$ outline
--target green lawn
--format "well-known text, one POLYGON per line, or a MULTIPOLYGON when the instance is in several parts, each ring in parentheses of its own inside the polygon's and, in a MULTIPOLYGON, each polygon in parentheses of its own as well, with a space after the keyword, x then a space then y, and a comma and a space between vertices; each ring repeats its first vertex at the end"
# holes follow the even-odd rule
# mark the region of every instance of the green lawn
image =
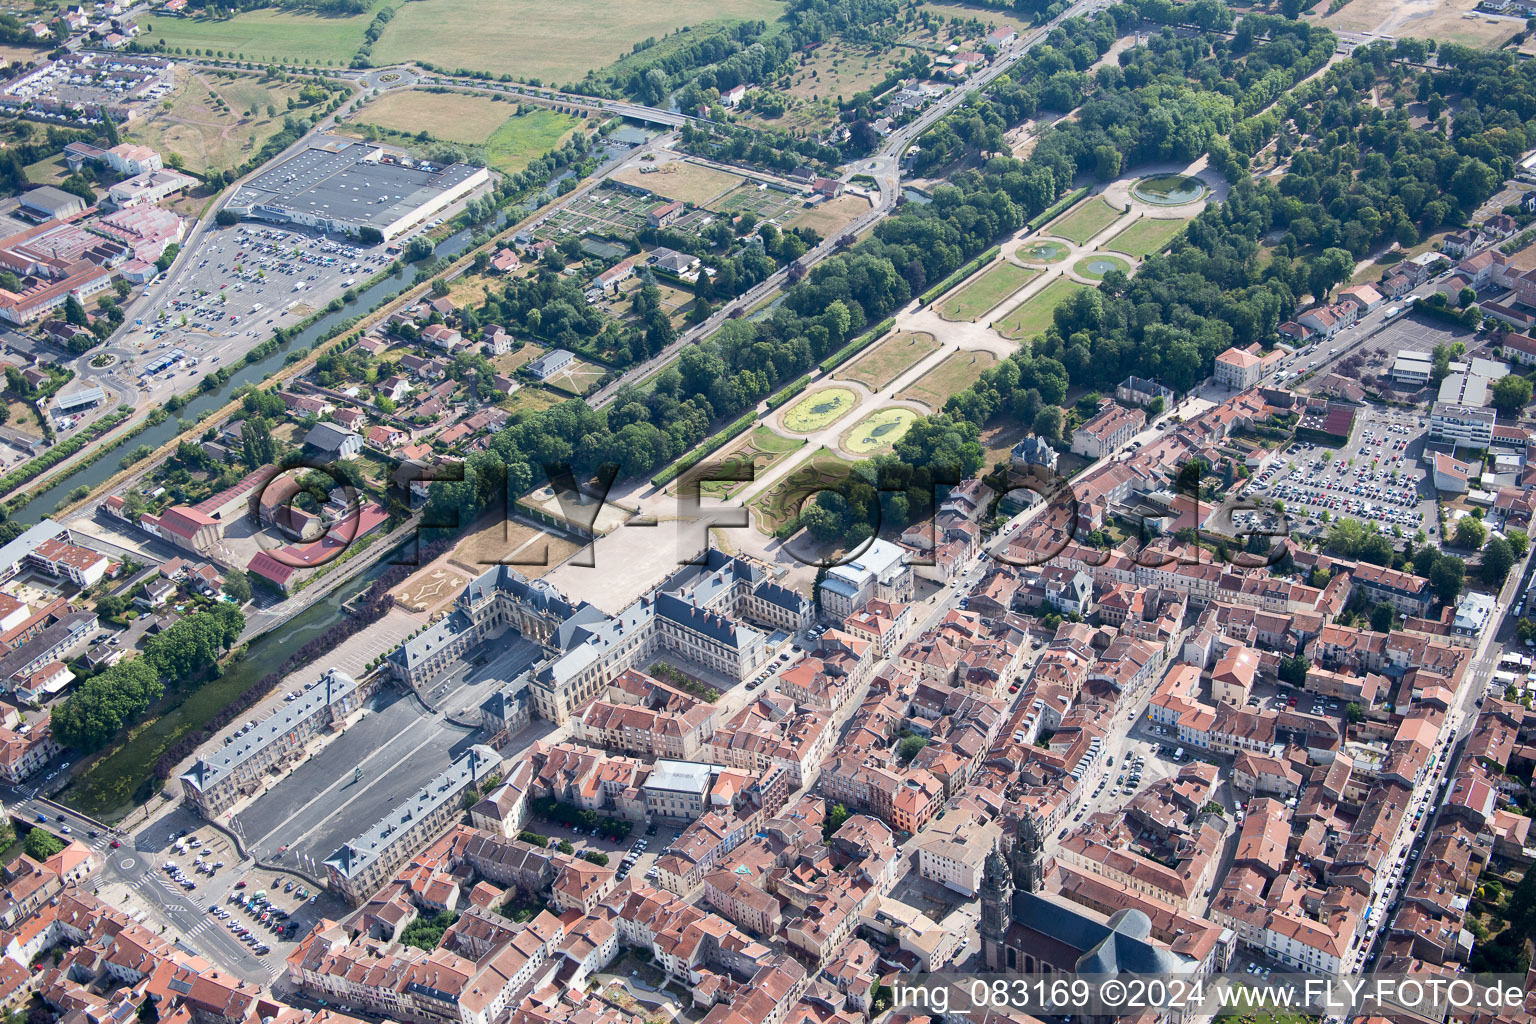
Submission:
POLYGON ((1021 288, 1038 275, 1040 271, 1009 262, 997 263, 944 301, 938 308, 939 315, 947 321, 973 321, 1021 288))
POLYGON ((527 113, 512 117, 491 134, 485 145, 489 166, 508 174, 516 173, 524 169, 536 158, 558 147, 581 122, 580 118, 551 110, 537 109, 527 113))
POLYGON ((68 177, 70 173, 61 153, 27 166, 25 172, 28 181, 33 184, 57 184, 68 177))
MULTIPOLYGON (((1254 997, 1255 1005, 1231 1006, 1224 1008, 1217 1014, 1218 1019, 1225 1021, 1241 1021, 1247 1024, 1317 1024, 1318 1018, 1300 1011, 1276 1006, 1258 1005, 1267 1002, 1263 997, 1254 997)), ((1251 986, 1238 985, 1237 988, 1255 991, 1251 986)))
POLYGON ((997 357, 990 352, 963 350, 953 353, 897 394, 895 398, 923 403, 934 413, 939 412, 950 397, 973 384, 983 372, 997 363, 997 357))
POLYGON ((916 411, 900 407, 880 409, 866 417, 847 432, 841 441, 841 447, 855 454, 865 456, 893 446, 906 432, 919 415, 916 411))
POLYGON ((269 8, 248 11, 227 19, 191 18, 151 15, 142 38, 152 43, 163 42, 174 53, 177 46, 187 53, 200 49, 206 55, 222 54, 245 59, 347 66, 363 42, 366 29, 384 0, 377 0, 366 13, 337 17, 269 8))
POLYGON ((1122 214, 1099 196, 1095 196, 1076 206, 1046 228, 1045 233, 1065 238, 1079 244, 1085 243, 1113 223, 1122 214))
POLYGON ((886 339, 837 371, 838 378, 862 382, 874 392, 886 386, 923 358, 939 348, 939 343, 933 335, 925 332, 910 332, 896 335, 886 339))
POLYGON ((994 323, 993 327, 1006 338, 1020 340, 1032 337, 1044 331, 1053 321, 1053 312, 1057 305, 1078 291, 1084 290, 1086 286, 1061 276, 994 323))
POLYGON ((537 3, 532 0, 419 0, 397 5, 396 14, 373 49, 372 58, 379 65, 417 59, 452 70, 460 68, 510 74, 551 84, 569 83, 632 54, 633 45, 650 38, 660 41, 684 26, 698 27, 710 21, 778 20, 786 7, 776 0, 669 0, 665 3, 623 2, 616 0, 568 0, 560 4, 537 3))
POLYGON ((782 415, 782 423, 785 428, 796 433, 812 433, 823 429, 850 412, 859 403, 855 393, 850 388, 833 386, 815 391, 801 398, 782 415))
POLYGON ((1143 217, 1105 243, 1103 248, 1139 258, 1164 250, 1183 229, 1188 222, 1182 219, 1156 219, 1143 217))
MULTIPOLYGON (((760 423, 746 439, 731 447, 726 453, 706 458, 702 464, 713 466, 713 476, 724 477, 751 467, 756 476, 760 477, 771 467, 806 444, 806 440, 785 438, 760 423)), ((726 500, 748 486, 751 481, 741 481, 716 479, 700 482, 700 494, 726 500)))

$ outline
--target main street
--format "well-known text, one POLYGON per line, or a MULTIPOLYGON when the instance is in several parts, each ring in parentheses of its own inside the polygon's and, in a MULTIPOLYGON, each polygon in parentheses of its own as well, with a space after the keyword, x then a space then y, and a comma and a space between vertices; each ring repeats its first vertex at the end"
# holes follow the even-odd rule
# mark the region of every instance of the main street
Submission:
MULTIPOLYGON (((136 834, 120 833, 77 812, 38 796, 36 787, 0 786, 0 799, 11 814, 58 833, 68 826, 68 838, 87 844, 103 858, 103 868, 91 877, 90 888, 99 891, 112 886, 125 886, 150 912, 143 925, 159 935, 250 981, 270 983, 281 967, 274 958, 259 958, 207 912, 206 907, 223 889, 214 884, 202 885, 195 892, 183 891, 161 870, 170 831, 201 825, 189 812, 177 810, 142 827, 136 834), (112 848, 114 839, 122 845, 112 848)), ((231 878, 242 866, 231 863, 227 869, 231 878)))
POLYGON ((1527 575, 1533 564, 1530 552, 1511 572, 1496 597, 1496 620, 1485 630, 1464 675, 1459 697, 1447 716, 1431 761, 1413 791, 1404 823, 1382 863, 1372 891, 1369 919, 1352 951, 1349 966, 1357 971, 1364 968, 1374 953, 1395 902, 1414 869, 1421 839, 1430 835, 1439 819, 1439 791, 1458 759, 1462 731, 1474 723, 1500 657, 1504 640, 1514 631, 1509 609, 1527 582, 1527 575))

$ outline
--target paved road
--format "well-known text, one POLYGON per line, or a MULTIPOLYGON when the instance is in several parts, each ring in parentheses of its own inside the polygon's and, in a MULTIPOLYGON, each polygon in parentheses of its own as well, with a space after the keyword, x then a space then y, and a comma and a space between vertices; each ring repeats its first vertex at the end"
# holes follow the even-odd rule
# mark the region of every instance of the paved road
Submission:
MULTIPOLYGON (((875 156, 854 162, 844 173, 844 180, 856 174, 868 174, 876 180, 880 196, 872 209, 845 227, 837 236, 824 240, 801 257, 797 265, 807 270, 838 250, 838 239, 847 236, 857 237, 893 210, 900 192, 900 161, 912 144, 930 127, 975 92, 991 84, 1044 38, 1052 28, 1066 18, 1083 15, 1106 6, 1102 0, 1081 0, 1051 22, 1020 38, 990 65, 930 105, 918 118, 892 133, 875 156)), ((682 334, 678 339, 651 358, 635 366, 588 397, 589 404, 598 409, 611 402, 623 386, 641 381, 669 363, 683 347, 697 343, 720 328, 735 310, 747 310, 780 290, 788 280, 789 268, 784 268, 729 302, 707 320, 682 334)))
MULTIPOLYGON (((181 889, 160 868, 167 854, 169 832, 184 828, 195 828, 202 823, 185 811, 175 811, 140 830, 137 835, 122 835, 76 812, 37 797, 36 787, 0 787, 0 799, 15 816, 34 822, 43 814, 49 819, 47 827, 56 832, 68 825, 71 837, 89 845, 104 856, 104 867, 90 880, 93 889, 116 883, 126 886, 151 909, 145 926, 248 980, 269 984, 281 967, 275 956, 258 957, 207 912, 207 905, 229 886, 212 880, 191 893, 181 889), (122 845, 114 850, 109 844, 116 838, 122 845)), ((232 863, 221 873, 232 880, 241 867, 232 863)))
POLYGON ((1527 575, 1533 565, 1530 553, 1506 580, 1497 597, 1498 617, 1492 628, 1487 629, 1466 672, 1458 701, 1448 714, 1435 753, 1435 760, 1413 792, 1412 803, 1372 890, 1371 919, 1354 948, 1347 966, 1358 971, 1375 955, 1393 905, 1417 863, 1409 857, 1399 866, 1396 858, 1418 847, 1421 837, 1429 835, 1439 820, 1437 803, 1439 788, 1458 761, 1457 754, 1462 732, 1477 721, 1478 705, 1497 666, 1504 640, 1513 634, 1514 618, 1508 614, 1518 594, 1527 583, 1527 575), (1421 826, 1414 826, 1414 813, 1425 811, 1421 826))
POLYGON ((378 820, 479 738, 475 729, 455 724, 447 716, 478 721, 478 706, 497 688, 542 658, 541 648, 511 632, 488 642, 484 665, 465 664, 455 673, 438 681, 426 696, 436 704, 428 713, 415 697, 393 687, 384 688, 371 702, 366 714, 234 816, 231 823, 246 841, 248 850, 259 859, 302 864, 318 874, 325 858, 378 820))

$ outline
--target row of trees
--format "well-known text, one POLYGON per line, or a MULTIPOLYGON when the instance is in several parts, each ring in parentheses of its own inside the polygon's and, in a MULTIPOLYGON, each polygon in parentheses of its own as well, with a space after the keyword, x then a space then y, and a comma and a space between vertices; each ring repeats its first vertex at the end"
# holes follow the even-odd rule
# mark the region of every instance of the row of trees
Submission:
MULTIPOLYGON (((1479 132, 1413 132, 1368 102, 1375 64, 1358 59, 1342 62, 1276 105, 1302 129, 1292 173, 1276 183, 1239 174, 1227 200, 1196 217, 1171 253, 1147 258, 1133 279, 1117 273, 1058 307, 1052 324, 1026 355, 1008 359, 907 434, 896 453, 860 471, 871 491, 817 499, 836 519, 820 532, 872 527, 877 500, 888 524, 925 513, 935 475, 973 472, 980 466, 979 427, 999 412, 1036 417, 1068 388, 1103 388, 1136 373, 1184 390, 1206 377, 1216 354, 1234 344, 1269 343, 1305 293, 1331 288, 1354 253, 1317 228, 1327 219, 1364 218, 1367 243, 1391 239, 1398 214, 1372 219, 1363 215, 1370 188, 1396 199, 1412 226, 1463 214, 1491 188, 1460 150, 1506 143, 1482 136, 1525 131, 1523 102, 1485 111, 1479 132), (890 509, 895 493, 876 500, 877 485, 895 486, 907 501, 890 509), (1434 199, 1443 183, 1465 185, 1457 199, 1434 199), (1279 253, 1265 260, 1260 244, 1280 232, 1279 253), (1385 175, 1371 183, 1366 165, 1385 175)), ((1249 158, 1216 133, 1224 106, 1200 95, 1229 87, 1202 81, 1223 60, 1254 66, 1251 84, 1224 92, 1234 115, 1255 107, 1278 74, 1305 75, 1315 54, 1333 49, 1330 33, 1282 20, 1249 17, 1265 36, 1161 38, 1089 78, 1083 118, 1046 131, 1027 161, 997 156, 937 187, 929 204, 905 204, 867 240, 818 264, 766 318, 730 320, 705 343, 688 348, 647 393, 625 390, 602 412, 575 401, 523 418, 469 460, 464 481, 434 485, 429 512, 446 522, 467 521, 492 502, 542 482, 545 464, 567 463, 580 473, 610 462, 628 476, 653 472, 704 438, 713 423, 737 415, 906 302, 928 281, 940 280, 1053 204, 1080 172, 1094 169, 1106 144, 1151 153, 1154 145, 1207 146, 1226 165, 1249 158), (1140 97, 1143 92, 1185 100, 1183 122, 1140 97), (1307 56, 1288 71, 1277 48, 1307 56)), ((1503 95, 1536 97, 1536 70, 1506 57, 1479 57, 1436 73, 1435 89, 1499 102, 1503 95)), ((1050 34, 1048 48, 1069 61, 1081 45, 1096 53, 1115 32, 1085 19, 1071 19, 1050 34)), ((1007 83, 979 103, 1004 112, 1002 124, 1029 113, 1029 104, 1008 98, 1034 86, 1007 83)), ((1274 107, 1233 124, 1248 127, 1247 145, 1276 141, 1248 122, 1272 116, 1274 107)), ((1042 51, 1028 65, 1032 75, 1063 59, 1042 51)))
POLYGON ((200 681, 222 653, 237 641, 245 625, 244 615, 234 606, 221 604, 177 621, 170 627, 145 642, 143 656, 111 666, 87 680, 53 711, 52 722, 54 734, 63 744, 88 752, 100 748, 125 725, 138 720, 164 693, 167 681, 179 686, 200 681))

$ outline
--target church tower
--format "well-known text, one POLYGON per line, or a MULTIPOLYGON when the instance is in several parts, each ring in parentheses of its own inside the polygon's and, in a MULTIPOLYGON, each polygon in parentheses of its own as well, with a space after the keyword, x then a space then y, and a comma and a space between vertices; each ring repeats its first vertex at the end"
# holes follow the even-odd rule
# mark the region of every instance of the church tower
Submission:
POLYGON ((1004 946, 1005 937, 1012 920, 1012 899, 1014 888, 1009 865, 1001 852, 994 848, 985 861, 983 880, 978 892, 981 914, 978 929, 987 970, 1000 971, 1005 969, 1006 957, 1004 946))
POLYGON ((1018 820, 1014 839, 1011 845, 1010 856, 1014 888, 1019 891, 1032 893, 1039 892, 1043 881, 1043 868, 1041 861, 1043 842, 1032 814, 1024 813, 1018 820))

